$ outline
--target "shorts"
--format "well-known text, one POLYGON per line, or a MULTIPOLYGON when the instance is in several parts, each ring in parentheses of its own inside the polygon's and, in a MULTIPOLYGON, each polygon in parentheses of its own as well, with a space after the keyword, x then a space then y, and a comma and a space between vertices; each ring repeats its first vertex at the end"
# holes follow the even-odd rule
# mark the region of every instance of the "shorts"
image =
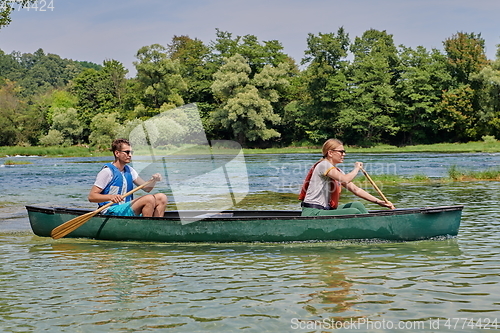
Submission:
POLYGON ((139 216, 137 215, 136 215, 131 207, 131 201, 126 203, 115 205, 113 205, 106 210, 103 214, 105 215, 122 216, 139 216))

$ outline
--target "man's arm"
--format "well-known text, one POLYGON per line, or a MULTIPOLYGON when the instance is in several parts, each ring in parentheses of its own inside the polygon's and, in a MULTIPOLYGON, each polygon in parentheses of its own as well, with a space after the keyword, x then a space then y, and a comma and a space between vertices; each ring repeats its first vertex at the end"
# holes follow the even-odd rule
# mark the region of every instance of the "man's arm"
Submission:
POLYGON ((102 189, 95 185, 93 185, 89 193, 88 198, 89 202, 100 203, 110 201, 117 203, 123 201, 123 197, 121 195, 113 194, 101 194, 101 193, 103 189, 102 189))
MULTIPOLYGON (((149 193, 154 187, 158 181, 161 181, 161 175, 158 173, 155 174, 150 178, 154 181, 148 186, 143 188, 143 190, 149 193)), ((134 184, 138 186, 139 186, 145 183, 147 181, 143 180, 139 175, 134 181, 134 184)))

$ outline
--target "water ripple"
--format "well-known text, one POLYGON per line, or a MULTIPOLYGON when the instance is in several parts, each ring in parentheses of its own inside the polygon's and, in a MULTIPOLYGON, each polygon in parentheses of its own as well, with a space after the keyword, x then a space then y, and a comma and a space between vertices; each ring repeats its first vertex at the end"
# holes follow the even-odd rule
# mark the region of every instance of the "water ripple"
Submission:
MULTIPOLYGON (((449 331, 443 325, 439 330, 430 328, 431 320, 445 320, 451 318, 467 318, 475 322, 500 319, 500 304, 496 290, 500 282, 500 211, 498 204, 500 197, 500 185, 496 182, 451 183, 435 185, 411 185, 385 186, 383 192, 401 207, 413 207, 464 203, 465 207, 459 235, 454 238, 403 243, 341 242, 274 244, 167 244, 69 239, 54 240, 33 236, 23 215, 18 212, 23 204, 52 200, 46 184, 36 183, 29 175, 30 194, 0 199, 0 214, 13 214, 0 220, 0 323, 4 332, 207 332, 283 332, 294 331, 293 325, 313 326, 319 323, 371 320, 376 322, 421 323, 424 327, 404 330, 411 332, 449 331)), ((76 163, 71 165, 75 172, 65 172, 65 181, 75 181, 75 188, 70 189, 64 184, 49 186, 59 196, 52 201, 64 206, 80 201, 88 190, 85 182, 76 181, 81 170, 76 163)), ((0 176, 5 183, 15 174, 53 174, 55 178, 65 167, 43 160, 38 164, 23 168, 5 168, 0 176)), ((268 156, 265 166, 273 172, 286 174, 310 160, 310 155, 289 157, 287 168, 273 168, 283 163, 283 156, 268 156)), ((406 172, 422 157, 408 156, 400 168, 406 172)), ((426 168, 433 168, 435 174, 446 169, 435 157, 426 168)), ((250 171, 259 174, 261 169, 251 169, 260 159, 250 158, 250 171)), ((89 180, 99 165, 87 165, 89 180)), ((265 177, 258 177, 252 186, 264 186, 265 177)), ((329 331, 324 326, 296 331, 329 331)), ((289 207, 289 201, 273 203, 278 207, 289 207)), ((452 154, 447 159, 459 160, 464 155, 452 154)), ((494 156, 486 163, 497 163, 498 156, 494 156)), ((372 155, 367 159, 380 160, 380 155, 372 155)), ((483 331, 477 326, 466 331, 483 331)), ((379 328, 359 331, 385 331, 379 328)), ((386 155, 388 164, 394 155, 386 155)), ((274 192, 287 191, 284 186, 274 192)), ((13 186, 7 192, 17 192, 13 186)))

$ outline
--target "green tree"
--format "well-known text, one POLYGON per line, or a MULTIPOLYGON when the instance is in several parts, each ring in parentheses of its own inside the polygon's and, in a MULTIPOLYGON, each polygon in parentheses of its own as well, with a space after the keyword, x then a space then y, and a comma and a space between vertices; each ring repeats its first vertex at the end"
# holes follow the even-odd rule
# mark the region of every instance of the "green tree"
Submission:
POLYGON ((29 103, 22 99, 21 88, 14 82, 7 79, 0 86, 0 122, 2 126, 0 130, 0 145, 30 145, 38 143, 38 137, 45 128, 46 124, 44 114, 39 111, 35 104, 29 103))
POLYGON ((489 63, 486 57, 484 47, 485 42, 480 34, 458 32, 443 43, 448 58, 448 62, 452 76, 456 83, 446 92, 441 105, 443 117, 451 121, 455 119, 456 123, 442 125, 451 133, 457 131, 451 135, 458 140, 478 140, 484 134, 484 130, 488 125, 488 120, 492 116, 485 113, 481 100, 484 96, 483 90, 486 88, 481 80, 474 79, 489 63), (464 97, 463 101, 457 100, 464 97))
POLYGON ((162 146, 164 147, 181 146, 185 144, 206 144, 204 133, 204 129, 199 119, 198 107, 194 104, 189 104, 181 107, 173 108, 169 108, 165 105, 160 108, 159 114, 136 125, 136 128, 130 128, 131 124, 127 124, 127 129, 125 129, 129 134, 130 139, 136 144, 143 146, 150 145, 155 148, 162 146))
POLYGON ((400 62, 397 70, 399 76, 395 86, 397 99, 398 100, 396 118, 399 129, 398 135, 393 143, 398 144, 435 143, 438 138, 435 134, 439 131, 440 127, 437 121, 438 116, 436 106, 440 103, 443 93, 451 84, 451 76, 447 67, 446 57, 442 53, 435 49, 430 52, 421 46, 414 49, 402 46, 399 56, 400 62))
POLYGON ((479 73, 471 75, 472 86, 476 87, 476 95, 478 98, 479 106, 479 110, 481 110, 482 121, 478 124, 481 128, 479 130, 481 135, 492 135, 500 139, 500 45, 498 45, 496 60, 491 62, 491 64, 484 67, 479 73))
POLYGON ((117 138, 117 135, 123 131, 123 126, 119 124, 119 117, 118 113, 105 113, 94 116, 92 120, 90 126, 91 133, 89 137, 89 141, 92 148, 99 150, 104 150, 108 149, 110 144, 113 140, 117 138))
POLYGON ((264 67, 262 71, 251 78, 251 67, 243 56, 237 54, 231 57, 227 61, 214 76, 215 80, 212 86, 214 94, 221 102, 221 107, 213 113, 213 120, 224 128, 231 130, 235 138, 244 146, 250 141, 266 141, 272 138, 280 137, 280 133, 272 127, 280 122, 280 116, 274 112, 272 103, 279 101, 279 90, 285 88, 289 83, 286 77, 288 69, 287 65, 283 63, 276 67, 268 65, 264 67))
POLYGON ((85 69, 89 69, 91 68, 96 70, 97 71, 101 70, 103 66, 98 64, 86 61, 76 61, 76 62, 81 68, 85 69))
MULTIPOLYGON (((282 44, 277 40, 260 41, 255 35, 234 36, 229 32, 216 29, 216 39, 208 45, 211 51, 207 66, 207 70, 215 72, 219 70, 221 66, 225 64, 227 59, 238 54, 244 58, 250 68, 249 78, 253 79, 255 75, 261 72, 265 66, 270 66, 276 68, 282 64, 287 64, 288 71, 286 75, 291 78, 297 75, 298 68, 294 60, 284 53, 282 44)), ((288 113, 285 108, 291 97, 289 89, 280 89, 280 97, 278 102, 272 102, 273 112, 281 117, 288 113)), ((295 132, 291 127, 285 125, 296 125, 293 121, 281 125, 277 124, 273 125, 275 129, 285 130, 287 134, 295 132)), ((215 112, 216 104, 214 103, 215 107, 200 105, 202 112, 215 112)), ((213 133, 218 136, 226 136, 227 133, 219 131, 214 127, 213 133)), ((283 137, 279 140, 282 142, 283 137)))
POLYGON ((20 88, 13 82, 9 80, 6 80, 5 84, 0 87, 0 122, 2 125, 0 132, 0 145, 7 146, 18 144, 20 132, 18 127, 19 123, 18 118, 19 114, 23 112, 23 104, 19 97, 20 88))
POLYGON ((126 93, 127 83, 126 74, 127 76, 128 71, 121 62, 112 59, 110 60, 104 60, 103 65, 102 72, 104 80, 108 81, 110 85, 109 94, 112 96, 109 96, 108 101, 111 101, 111 105, 109 105, 109 109, 122 109, 126 93))
POLYGON ((66 90, 54 90, 47 94, 42 96, 42 100, 41 103, 45 104, 46 112, 46 118, 48 123, 52 124, 52 120, 55 110, 62 108, 66 109, 71 108, 76 108, 78 101, 77 97, 72 94, 66 90))
POLYGON ((170 58, 175 61, 179 61, 180 65, 180 73, 187 85, 187 89, 183 94, 183 98, 186 103, 214 103, 213 95, 210 87, 213 81, 212 77, 216 70, 215 66, 208 62, 210 51, 209 47, 204 45, 202 41, 198 39, 192 39, 188 36, 174 36, 167 49, 167 53, 170 58))
POLYGON ((467 85, 463 84, 455 88, 450 89, 444 92, 442 100, 437 106, 439 116, 437 120, 441 131, 447 132, 450 142, 460 141, 465 142, 477 137, 478 134, 475 126, 475 114, 473 106, 474 91, 467 85))
POLYGON ((187 89, 187 85, 181 75, 181 68, 178 60, 173 60, 167 57, 166 48, 158 44, 154 44, 150 46, 144 46, 138 51, 136 56, 138 61, 134 63, 137 70, 137 78, 142 87, 143 95, 143 105, 149 108, 156 109, 151 115, 157 114, 160 107, 164 104, 170 105, 175 107, 184 104, 182 97, 182 93, 187 89))
POLYGON ((1 84, 7 79, 13 79, 11 75, 11 73, 16 72, 21 72, 20 64, 15 60, 13 56, 9 54, 5 54, 5 52, 0 50, 0 84, 1 84))
POLYGON ((337 36, 333 33, 313 35, 309 34, 307 41, 308 46, 301 64, 308 64, 307 68, 302 74, 298 84, 305 86, 307 97, 298 102, 298 107, 303 110, 299 117, 298 121, 310 141, 319 143, 330 137, 338 135, 336 129, 332 126, 333 120, 338 118, 339 113, 348 97, 347 80, 346 74, 347 64, 346 58, 349 45, 349 36, 342 27, 337 30, 337 36))
POLYGON ((46 54, 41 48, 32 54, 28 53, 22 54, 18 52, 14 52, 10 54, 11 61, 9 63, 11 68, 6 70, 3 75, 12 81, 16 81, 19 86, 23 88, 21 92, 22 96, 30 98, 35 95, 43 94, 55 89, 61 89, 67 86, 70 81, 81 72, 82 68, 77 62, 70 60, 61 58, 57 55, 53 54, 46 54), (16 62, 17 66, 12 66, 12 61, 16 62))
POLYGON ((293 62, 288 55, 283 52, 283 47, 279 41, 274 40, 259 42, 258 38, 254 35, 237 36, 235 37, 230 33, 216 29, 216 40, 210 44, 211 54, 211 61, 220 66, 224 64, 225 60, 237 54, 241 55, 247 62, 251 69, 249 74, 250 78, 261 71, 265 65, 277 66, 281 63, 288 62, 293 62))
POLYGON ((168 45, 167 53, 170 58, 175 61, 179 61, 181 68, 181 74, 187 86, 187 90, 182 95, 183 99, 185 103, 196 103, 208 137, 214 137, 214 129, 210 119, 210 114, 216 107, 216 102, 211 87, 213 80, 213 75, 218 69, 218 65, 210 61, 211 51, 209 47, 203 44, 202 40, 196 39, 192 39, 187 36, 173 36, 171 44, 168 45))
POLYGON ((45 145, 60 145, 69 146, 73 144, 81 142, 81 136, 83 131, 83 127, 78 117, 77 109, 71 108, 55 108, 53 112, 51 129, 48 134, 40 139, 40 142, 45 145))
POLYGON ((477 73, 483 69, 489 63, 486 56, 484 47, 485 41, 480 34, 458 32, 450 38, 446 39, 443 44, 447 55, 452 74, 459 84, 468 84, 470 74, 477 73))
POLYGON ((57 130, 51 129, 50 129, 47 134, 47 135, 42 136, 39 141, 40 144, 44 146, 69 146, 70 144, 69 140, 66 140, 61 132, 57 130))
POLYGON ((357 37, 351 47, 354 57, 353 63, 350 67, 351 74, 349 78, 350 94, 350 99, 334 123, 342 137, 348 142, 365 146, 370 146, 381 141, 387 135, 392 136, 398 131, 398 127, 393 117, 396 109, 395 93, 393 84, 396 80, 395 72, 398 62, 397 51, 393 42, 392 36, 383 31, 371 29, 365 32, 361 37, 357 37))
POLYGON ((78 103, 77 108, 79 112, 79 118, 85 125, 88 128, 94 116, 104 111, 102 108, 102 104, 101 79, 100 72, 93 69, 86 69, 75 78, 71 87, 71 92, 77 97, 78 103))
POLYGON ((124 120, 126 117, 125 107, 128 91, 128 84, 125 76, 128 72, 121 63, 115 60, 107 60, 103 62, 102 70, 96 70, 92 68, 84 70, 74 79, 71 87, 71 91, 78 99, 77 108, 79 111, 79 119, 83 122, 84 126, 88 129, 92 120, 97 114, 118 112, 124 120))

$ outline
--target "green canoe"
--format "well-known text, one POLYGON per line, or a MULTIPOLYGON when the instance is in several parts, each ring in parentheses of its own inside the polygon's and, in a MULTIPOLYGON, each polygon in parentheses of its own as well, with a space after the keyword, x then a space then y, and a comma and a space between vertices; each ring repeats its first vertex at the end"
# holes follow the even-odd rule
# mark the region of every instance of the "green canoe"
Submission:
MULTIPOLYGON (((227 211, 220 213, 205 211, 168 211, 163 218, 147 217, 114 217, 103 215, 96 215, 83 225, 66 236, 74 238, 89 238, 105 240, 124 240, 163 242, 276 242, 375 239, 397 241, 409 241, 425 239, 441 236, 454 236, 458 234, 463 206, 449 206, 373 211, 367 214, 312 217, 300 217, 300 211, 227 211)), ((63 223, 88 212, 89 210, 27 206, 30 223, 34 233, 39 236, 50 237, 51 230, 63 223)))

